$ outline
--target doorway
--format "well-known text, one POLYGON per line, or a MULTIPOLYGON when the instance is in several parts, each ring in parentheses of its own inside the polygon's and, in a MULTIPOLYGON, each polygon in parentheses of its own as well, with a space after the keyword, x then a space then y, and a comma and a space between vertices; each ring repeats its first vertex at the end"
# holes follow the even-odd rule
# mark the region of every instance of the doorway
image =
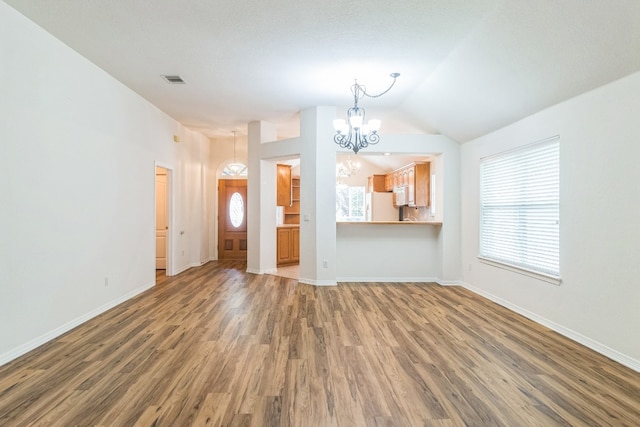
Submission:
POLYGON ((247 179, 218 180, 218 259, 222 259, 247 260, 247 179))
POLYGON ((155 256, 156 278, 170 275, 170 256, 171 252, 170 247, 170 231, 169 227, 170 221, 170 195, 171 169, 156 165, 155 170, 155 206, 156 228, 155 239, 155 256))

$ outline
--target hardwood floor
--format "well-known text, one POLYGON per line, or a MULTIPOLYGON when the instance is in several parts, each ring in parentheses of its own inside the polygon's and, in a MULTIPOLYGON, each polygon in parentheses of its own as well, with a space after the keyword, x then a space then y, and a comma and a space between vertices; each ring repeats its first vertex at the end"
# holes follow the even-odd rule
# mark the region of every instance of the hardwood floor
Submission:
POLYGON ((40 425, 45 426, 101 425, 106 426, 482 426, 637 426, 640 421, 640 375, 586 348, 462 288, 423 284, 341 284, 337 287, 314 287, 276 276, 246 274, 243 262, 212 262, 172 278, 160 276, 158 286, 0 368, 0 426, 40 425))

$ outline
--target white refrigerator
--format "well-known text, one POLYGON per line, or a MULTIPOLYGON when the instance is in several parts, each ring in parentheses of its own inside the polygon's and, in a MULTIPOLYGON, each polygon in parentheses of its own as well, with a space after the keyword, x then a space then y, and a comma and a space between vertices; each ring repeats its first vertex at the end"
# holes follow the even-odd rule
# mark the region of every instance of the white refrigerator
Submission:
POLYGON ((371 192, 365 194, 365 213, 366 221, 399 221, 399 209, 393 206, 393 193, 389 192, 371 192))

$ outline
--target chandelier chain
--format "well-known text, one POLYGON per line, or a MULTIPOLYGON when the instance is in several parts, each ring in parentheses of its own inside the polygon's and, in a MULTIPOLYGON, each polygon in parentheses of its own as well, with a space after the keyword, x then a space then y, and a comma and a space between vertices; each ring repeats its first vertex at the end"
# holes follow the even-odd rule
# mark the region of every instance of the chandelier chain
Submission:
POLYGON ((236 132, 234 129, 233 134, 233 138, 234 158, 234 163, 236 163, 236 132))
MULTIPOLYGON (((399 76, 399 73, 393 73, 390 75, 393 79, 393 80, 391 84, 387 89, 380 93, 375 95, 372 95, 366 92, 366 86, 364 85, 359 85, 356 78, 355 83, 352 87, 352 93, 354 90, 354 86, 356 91, 361 91, 363 95, 372 98, 377 98, 385 94, 391 90, 395 84, 398 76, 399 76)), ((358 97, 362 99, 362 96, 358 97)))

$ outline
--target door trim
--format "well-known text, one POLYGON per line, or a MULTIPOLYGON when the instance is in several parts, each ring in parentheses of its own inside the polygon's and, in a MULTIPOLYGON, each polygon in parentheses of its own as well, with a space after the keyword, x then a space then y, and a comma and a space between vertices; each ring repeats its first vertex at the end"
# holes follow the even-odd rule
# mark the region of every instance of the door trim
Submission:
MULTIPOLYGON (((218 260, 223 259, 233 259, 246 260, 248 249, 248 196, 248 178, 242 178, 228 179, 218 178, 216 187, 217 197, 217 209, 216 216, 217 220, 216 233, 216 256, 218 260), (236 241, 235 238, 238 233, 244 233, 244 241, 247 246, 240 252, 245 254, 241 257, 232 257, 223 258, 221 248, 223 235, 227 237, 223 230, 223 226, 227 223, 226 219, 220 218, 227 215, 227 200, 223 204, 221 199, 226 193, 221 192, 221 186, 226 187, 227 183, 231 183, 235 182, 242 182, 243 184, 239 186, 244 188, 244 207, 245 213, 243 221, 244 225, 244 231, 231 231, 231 235, 235 237, 231 238, 233 248, 234 248, 232 252, 236 250, 236 244, 241 245, 240 240, 236 241), (224 213, 221 212, 224 205, 224 213)), ((238 187, 232 185, 230 187, 238 187)))
POLYGON ((153 254, 154 258, 154 278, 155 276, 155 251, 156 247, 155 238, 156 199, 155 195, 156 189, 155 171, 157 166, 167 171, 167 180, 166 184, 167 192, 166 197, 167 213, 167 222, 168 230, 166 238, 166 275, 171 276, 175 275, 174 264, 173 238, 174 234, 174 213, 175 209, 173 196, 174 192, 174 183, 173 174, 174 170, 173 166, 159 161, 155 161, 153 171, 153 180, 154 184, 153 188, 154 214, 153 220, 154 234, 153 254))

